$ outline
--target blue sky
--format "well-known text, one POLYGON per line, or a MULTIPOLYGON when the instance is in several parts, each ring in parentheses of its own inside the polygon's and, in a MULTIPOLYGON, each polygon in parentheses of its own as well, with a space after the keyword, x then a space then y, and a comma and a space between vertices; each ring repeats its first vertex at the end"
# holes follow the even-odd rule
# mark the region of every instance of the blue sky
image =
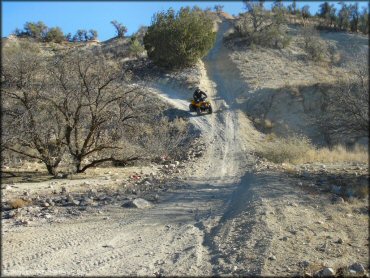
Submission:
MULTIPOLYGON (((22 29, 25 22, 43 21, 47 26, 51 27, 60 26, 65 33, 71 32, 73 36, 77 29, 94 29, 98 31, 98 38, 103 41, 115 36, 115 30, 109 21, 116 20, 127 26, 129 35, 136 31, 141 26, 150 24, 153 14, 162 10, 166 10, 171 7, 177 10, 183 6, 192 6, 196 5, 202 8, 213 7, 217 4, 224 5, 224 10, 229 13, 236 15, 244 10, 242 1, 225 2, 219 1, 178 1, 174 2, 164 1, 152 1, 148 2, 144 1, 100 2, 71 2, 50 2, 45 1, 41 2, 34 1, 20 2, 2 1, 2 36, 7 36, 13 32, 17 27, 22 29)), ((297 1, 297 6, 310 5, 312 13, 315 13, 322 2, 313 2, 297 1)), ((366 6, 368 2, 359 2, 361 6, 366 6)), ((267 1, 265 7, 269 7, 272 3, 267 1)), ((331 2, 337 6, 338 1, 331 2)), ((289 3, 284 1, 285 6, 289 3)))

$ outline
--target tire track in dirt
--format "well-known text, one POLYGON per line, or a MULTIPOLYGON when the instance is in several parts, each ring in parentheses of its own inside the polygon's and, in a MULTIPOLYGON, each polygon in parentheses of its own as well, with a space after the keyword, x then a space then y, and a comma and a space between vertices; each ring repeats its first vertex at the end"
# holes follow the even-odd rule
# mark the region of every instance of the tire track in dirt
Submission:
POLYGON ((205 239, 204 243, 211 251, 211 259, 214 275, 231 274, 261 274, 269 244, 267 230, 265 238, 261 234, 265 227, 264 223, 257 220, 252 206, 253 194, 250 188, 258 183, 250 170, 256 161, 252 153, 256 143, 259 139, 259 134, 239 109, 236 100, 241 93, 249 88, 246 84, 241 82, 239 71, 229 58, 229 52, 223 44, 223 36, 231 27, 230 22, 224 21, 220 25, 216 41, 216 45, 205 59, 205 67, 209 77, 213 84, 217 93, 219 109, 223 111, 219 113, 218 118, 220 125, 219 129, 224 131, 223 143, 225 144, 223 161, 221 183, 228 183, 234 192, 229 196, 218 222, 213 223, 213 227, 205 227, 205 239), (254 252, 254 259, 245 264, 246 250, 254 252), (255 250, 248 249, 241 250, 256 241, 255 250), (243 273, 239 272, 242 265, 243 273), (226 178, 232 176, 232 180, 226 178), (248 214, 248 219, 244 216, 248 214))
MULTIPOLYGON (((9 238, 16 241, 25 236, 30 239, 29 243, 21 248, 12 246, 5 250, 5 264, 15 261, 16 267, 8 266, 6 274, 48 275, 52 274, 77 275, 93 274, 98 275, 153 275, 153 273, 168 275, 207 275, 229 273, 232 261, 219 262, 218 258, 233 254, 228 246, 235 248, 230 242, 240 236, 240 231, 235 232, 239 214, 246 208, 245 202, 249 197, 250 178, 243 175, 254 162, 249 154, 252 148, 250 142, 254 142, 258 134, 236 108, 233 100, 241 84, 231 84, 236 78, 229 80, 221 75, 229 71, 227 76, 235 74, 221 64, 226 64, 227 54, 222 46, 222 35, 229 26, 223 23, 214 49, 201 67, 200 86, 207 91, 215 108, 215 114, 189 118, 202 132, 202 136, 208 146, 204 156, 199 159, 194 170, 187 178, 188 187, 184 189, 174 189, 161 193, 160 202, 151 209, 138 211, 119 208, 109 210, 111 220, 85 215, 83 219, 73 219, 64 224, 51 223, 49 227, 36 227, 30 235, 31 229, 26 228, 19 234, 7 234, 9 238), (12 255, 22 253, 20 257, 12 255), (228 248, 219 249, 224 245, 228 248), (48 234, 44 238, 41 234, 48 234)), ((187 110, 187 94, 179 89, 163 84, 158 84, 152 89, 162 97, 180 109, 187 110)), ((252 220, 246 224, 253 224, 252 220)), ((244 236, 240 240, 248 238, 244 236)))

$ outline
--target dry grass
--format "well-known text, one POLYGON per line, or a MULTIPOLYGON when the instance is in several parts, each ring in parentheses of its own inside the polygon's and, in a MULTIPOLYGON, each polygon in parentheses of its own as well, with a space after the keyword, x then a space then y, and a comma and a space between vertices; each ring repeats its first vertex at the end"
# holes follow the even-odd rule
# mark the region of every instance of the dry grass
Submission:
POLYGON ((264 122, 264 127, 267 129, 271 129, 273 127, 273 123, 268 119, 265 119, 264 122))
POLYGON ((146 125, 142 125, 141 128, 144 135, 139 138, 141 143, 150 157, 167 156, 173 159, 180 159, 184 157, 190 145, 191 141, 191 136, 189 135, 190 129, 190 125, 188 121, 181 118, 176 118, 171 121, 168 117, 164 117, 154 123, 150 123, 146 125))
POLYGON ((32 202, 28 201, 22 199, 16 198, 18 199, 15 199, 8 201, 8 203, 11 208, 11 209, 15 209, 25 207, 29 205, 30 205, 30 203, 32 202))
POLYGON ((340 162, 353 162, 368 163, 368 150, 365 146, 357 145, 351 150, 341 145, 337 145, 332 148, 327 148, 315 149, 309 150, 304 158, 305 162, 325 162, 329 163, 340 162))
POLYGON ((267 137, 265 146, 258 152, 260 156, 264 157, 269 160, 275 163, 281 163, 285 162, 292 163, 297 163, 299 159, 305 156, 313 147, 309 140, 305 137, 299 136, 293 136, 288 138, 281 138, 267 137))
POLYGON ((352 149, 349 149, 341 145, 338 145, 331 148, 322 148, 318 149, 312 144, 308 138, 301 136, 294 135, 294 136, 287 138, 278 138, 274 136, 266 136, 265 142, 265 146, 259 151, 259 155, 275 163, 290 163, 294 164, 319 162, 326 163, 356 162, 363 163, 368 163, 368 150, 365 146, 357 145, 352 149))

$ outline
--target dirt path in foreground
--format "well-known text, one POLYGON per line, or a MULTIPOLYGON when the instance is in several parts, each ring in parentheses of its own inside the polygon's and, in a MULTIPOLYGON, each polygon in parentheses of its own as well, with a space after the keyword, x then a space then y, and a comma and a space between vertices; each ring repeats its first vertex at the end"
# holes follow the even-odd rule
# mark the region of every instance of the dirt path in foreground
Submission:
MULTIPOLYGON (((245 127, 245 124, 240 124, 238 114, 225 105, 226 101, 215 84, 210 81, 205 68, 202 68, 201 86, 206 89, 214 103, 216 113, 202 117, 194 117, 193 122, 202 128, 204 139, 208 146, 204 156, 198 161, 196 167, 186 178, 187 188, 182 190, 171 190, 159 196, 159 203, 153 208, 146 210, 131 210, 116 206, 105 208, 103 214, 93 214, 82 219, 68 221, 61 223, 51 223, 34 227, 10 228, 5 231, 4 238, 3 261, 6 274, 41 275, 80 274, 131 275, 135 274, 142 275, 164 274, 171 275, 211 275, 215 273, 214 248, 213 239, 218 233, 226 234, 223 228, 217 231, 220 220, 225 216, 225 210, 230 204, 230 197, 237 186, 248 164, 247 147, 240 133, 240 127, 245 127)), ((173 103, 183 109, 187 108, 184 100, 176 100, 175 91, 162 86, 161 90, 169 95, 173 103)), ((218 45, 223 43, 221 31, 214 51, 219 51, 218 45)))
MULTIPOLYGON (((300 272, 299 261, 308 259, 313 266, 317 261, 338 262, 336 248, 342 248, 341 254, 345 254, 349 258, 356 253, 356 262, 368 257, 367 249, 363 247, 366 242, 366 232, 361 233, 354 239, 351 225, 355 223, 366 227, 366 219, 364 215, 354 213, 355 207, 347 204, 339 213, 334 205, 325 210, 326 197, 312 196, 300 188, 295 187, 296 181, 278 173, 266 172, 259 174, 253 173, 256 162, 253 152, 261 137, 234 102, 236 94, 246 86, 241 82, 237 70, 228 59, 228 53, 222 44, 222 34, 230 27, 226 21, 220 27, 215 47, 204 61, 200 86, 208 92, 213 102, 215 114, 190 119, 202 129, 207 148, 203 156, 183 174, 184 181, 179 181, 178 186, 158 193, 158 202, 151 208, 142 210, 124 208, 119 204, 108 205, 101 208, 91 208, 90 213, 78 218, 67 219, 59 223, 51 221, 41 225, 17 226, 3 225, 3 275, 111 275, 178 275, 189 276, 233 274, 252 275, 260 274, 267 275, 295 274, 300 272), (328 235, 335 241, 338 231, 345 241, 351 241, 351 246, 330 246, 328 235), (320 243, 327 244, 325 251, 320 251, 320 243), (351 213, 354 218, 339 221, 351 213), (314 223, 318 218, 321 223, 314 223)), ((161 85, 157 89, 178 108, 187 110, 187 102, 172 88, 161 85)))

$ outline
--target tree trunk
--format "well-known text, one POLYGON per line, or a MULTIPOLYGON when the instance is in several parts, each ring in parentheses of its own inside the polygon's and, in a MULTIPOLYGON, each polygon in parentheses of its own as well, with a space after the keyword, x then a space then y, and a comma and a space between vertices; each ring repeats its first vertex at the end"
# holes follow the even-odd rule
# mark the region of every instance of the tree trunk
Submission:
POLYGON ((122 159, 117 159, 110 157, 108 158, 104 158, 92 161, 92 162, 84 166, 82 169, 78 170, 77 174, 78 173, 82 173, 86 171, 89 168, 97 166, 102 163, 107 162, 119 162, 125 164, 129 162, 135 161, 141 158, 137 157, 132 157, 127 159, 121 160, 122 159))
POLYGON ((74 159, 73 164, 74 162, 75 169, 75 173, 80 173, 82 172, 81 167, 82 161, 82 157, 80 156, 75 156, 74 159))
POLYGON ((46 166, 47 170, 49 174, 55 177, 57 174, 56 167, 52 165, 48 164, 50 163, 45 162, 44 163, 46 166))

